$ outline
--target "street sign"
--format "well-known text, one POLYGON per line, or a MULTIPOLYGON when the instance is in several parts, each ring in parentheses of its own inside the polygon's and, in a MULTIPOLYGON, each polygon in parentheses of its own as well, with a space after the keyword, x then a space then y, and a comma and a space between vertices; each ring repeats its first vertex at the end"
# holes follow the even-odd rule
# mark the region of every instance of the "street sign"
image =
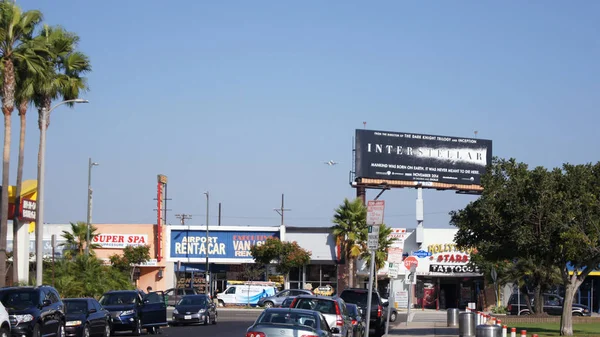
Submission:
POLYGON ((403 262, 403 249, 401 248, 395 247, 391 247, 389 248, 388 249, 388 262, 396 264, 399 264, 403 262))
POLYGON ((383 224, 383 220, 385 204, 385 201, 381 200, 372 200, 368 201, 367 208, 367 225, 378 225, 383 224))
POLYGON ((388 270, 389 274, 389 277, 393 279, 398 277, 398 266, 394 263, 390 263, 389 266, 388 270))
POLYGON ((377 225, 369 225, 368 228, 368 238, 367 243, 369 251, 370 250, 377 250, 379 247, 379 226, 377 225))
POLYGON ((424 258, 429 257, 433 254, 431 253, 423 250, 420 250, 413 252, 412 255, 417 257, 420 258, 424 258))
POLYGON ((403 262, 405 267, 407 270, 411 270, 411 268, 414 264, 415 270, 417 266, 418 268, 418 260, 416 257, 412 256, 407 256, 409 257, 405 258, 403 262))

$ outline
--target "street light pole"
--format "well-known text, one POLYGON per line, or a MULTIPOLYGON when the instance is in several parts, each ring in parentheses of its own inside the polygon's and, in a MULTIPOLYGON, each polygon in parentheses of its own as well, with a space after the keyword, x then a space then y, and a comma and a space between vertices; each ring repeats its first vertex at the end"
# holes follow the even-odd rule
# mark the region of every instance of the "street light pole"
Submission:
POLYGON ((208 191, 204 193, 206 196, 206 246, 205 244, 206 250, 205 248, 206 256, 205 277, 206 282, 205 289, 206 294, 208 295, 210 294, 209 289, 209 283, 210 285, 209 276, 209 252, 208 250, 209 244, 209 193, 208 191))
POLYGON ((85 252, 87 257, 89 254, 89 246, 91 245, 90 236, 90 229, 92 221, 92 195, 93 193, 91 185, 92 166, 98 166, 99 164, 95 162, 92 162, 92 158, 89 158, 88 171, 88 187, 87 210, 87 218, 86 241, 86 247, 85 252))
POLYGON ((46 132, 48 117, 53 110, 59 106, 70 103, 89 103, 89 101, 82 99, 64 100, 48 110, 43 107, 41 111, 40 126, 39 162, 38 169, 38 185, 37 206, 35 231, 36 245, 36 286, 42 286, 43 268, 43 233, 44 209, 44 191, 45 169, 46 132))

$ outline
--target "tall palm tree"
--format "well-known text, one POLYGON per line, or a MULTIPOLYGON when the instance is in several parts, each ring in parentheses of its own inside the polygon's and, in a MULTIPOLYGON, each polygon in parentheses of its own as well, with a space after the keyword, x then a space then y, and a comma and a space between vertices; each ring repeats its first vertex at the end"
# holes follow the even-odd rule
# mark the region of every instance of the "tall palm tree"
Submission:
POLYGON ((366 240, 366 229, 367 231, 366 218, 367 210, 360 198, 350 201, 346 198, 342 204, 336 210, 332 222, 333 222, 332 231, 337 240, 340 244, 342 253, 348 264, 348 286, 353 288, 355 276, 355 259, 361 254, 362 250, 361 244, 366 240))
MULTIPOLYGON (((15 105, 15 60, 24 60, 31 55, 24 51, 23 42, 31 38, 36 27, 42 20, 41 12, 34 10, 24 12, 12 1, 0 1, 0 56, 2 67, 2 110, 4 117, 4 138, 2 184, 0 211, 0 287, 5 285, 6 277, 6 255, 8 210, 8 196, 11 134, 11 118, 15 105)), ((34 58, 28 62, 28 67, 33 71, 42 67, 34 58)))
POLYGON ((92 244, 94 238, 98 235, 96 227, 90 225, 90 242, 87 241, 87 223, 83 222, 78 222, 76 223, 70 223, 71 227, 71 231, 63 231, 62 236, 66 242, 60 245, 64 247, 63 254, 67 259, 74 258, 72 257, 84 254, 85 249, 88 244, 90 248, 90 253, 93 253, 93 249, 101 247, 96 244, 92 244))
MULTIPOLYGON (((396 239, 390 237, 392 232, 392 228, 383 224, 379 226, 379 247, 375 253, 375 265, 374 286, 377 290, 377 272, 384 267, 387 261, 388 257, 388 251, 391 246, 396 239)), ((363 243, 362 252, 360 258, 366 261, 366 266, 370 269, 371 261, 371 252, 367 248, 363 243)))

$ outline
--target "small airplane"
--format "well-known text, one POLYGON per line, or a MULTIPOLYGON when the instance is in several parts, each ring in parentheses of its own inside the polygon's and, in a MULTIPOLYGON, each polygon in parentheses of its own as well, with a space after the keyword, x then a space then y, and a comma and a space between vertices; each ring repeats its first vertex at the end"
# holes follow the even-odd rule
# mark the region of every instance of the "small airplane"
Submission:
POLYGON ((330 166, 333 166, 339 164, 339 163, 332 160, 328 161, 323 163, 330 166))

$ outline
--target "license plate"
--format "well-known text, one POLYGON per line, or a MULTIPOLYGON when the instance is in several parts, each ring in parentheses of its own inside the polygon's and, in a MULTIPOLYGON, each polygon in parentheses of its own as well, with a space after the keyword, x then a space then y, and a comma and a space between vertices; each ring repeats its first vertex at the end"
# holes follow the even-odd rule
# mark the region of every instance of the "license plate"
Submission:
POLYGON ((192 317, 191 315, 185 315, 184 318, 185 320, 189 320, 193 318, 192 317))

